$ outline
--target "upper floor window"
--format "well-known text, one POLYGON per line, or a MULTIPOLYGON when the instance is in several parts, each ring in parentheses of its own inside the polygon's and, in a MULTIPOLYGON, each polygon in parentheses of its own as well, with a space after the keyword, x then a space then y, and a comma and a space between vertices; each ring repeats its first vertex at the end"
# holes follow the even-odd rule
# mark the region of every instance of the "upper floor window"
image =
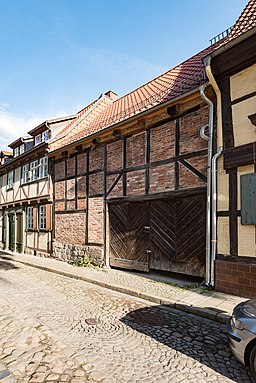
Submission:
POLYGON ((7 189, 13 188, 14 178, 14 171, 10 171, 9 173, 8 171, 7 178, 7 189))
POLYGON ((23 144, 15 148, 14 149, 14 157, 16 157, 24 153, 25 151, 25 145, 23 144))
POLYGON ((27 164, 22 166, 22 184, 38 180, 42 178, 44 178, 48 176, 48 157, 44 156, 27 164))
POLYGON ((29 164, 27 164, 23 166, 22 169, 22 182, 23 184, 29 182, 29 164))
POLYGON ((37 179, 38 177, 38 161, 36 160, 30 163, 30 181, 33 181, 37 179))
POLYGON ((41 143, 42 141, 42 136, 43 135, 39 134, 35 136, 35 145, 37 145, 41 143))
POLYGON ((17 157, 19 154, 19 147, 15 147, 17 148, 14 148, 14 157, 17 157))
POLYGON ((47 141, 49 138, 49 131, 46 131, 42 133, 42 141, 47 141))
POLYGON ((43 157, 39 159, 38 172, 38 178, 43 178, 48 176, 48 159, 45 155, 45 157, 43 157))
POLYGON ((20 149, 19 152, 20 155, 24 153, 25 151, 25 145, 23 144, 18 148, 20 149))
POLYGON ((50 132, 47 130, 35 136, 35 145, 37 145, 48 140, 50 137, 50 132))
POLYGON ((33 229, 33 208, 34 207, 30 206, 28 207, 27 208, 27 229, 29 230, 33 229))

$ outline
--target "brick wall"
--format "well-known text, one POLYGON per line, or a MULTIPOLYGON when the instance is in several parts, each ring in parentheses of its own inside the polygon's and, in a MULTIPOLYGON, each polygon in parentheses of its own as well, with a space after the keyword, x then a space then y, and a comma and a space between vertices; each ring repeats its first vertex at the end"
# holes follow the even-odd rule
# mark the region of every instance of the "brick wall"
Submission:
POLYGON ((175 122, 170 122, 166 124, 153 129, 152 128, 151 135, 150 145, 151 147, 151 155, 150 153, 151 162, 173 157, 175 154, 175 122))
POLYGON ((208 112, 208 107, 206 106, 201 108, 197 111, 181 118, 180 127, 180 153, 184 153, 202 149, 207 148, 207 142, 200 137, 199 132, 199 128, 207 124, 209 119, 208 112))
POLYGON ((92 196, 96 194, 102 194, 103 192, 103 173, 101 172, 99 173, 98 173, 90 175, 89 180, 89 196, 92 196))
POLYGON ((99 197, 95 197, 93 198, 89 198, 88 220, 88 242, 95 243, 102 243, 103 241, 103 198, 99 197))
POLYGON ((137 171, 129 172, 127 175, 127 195, 133 196, 136 195, 144 195, 145 193, 145 170, 139 170, 141 171, 137 171))
POLYGON ((146 149, 146 133, 144 132, 139 134, 138 134, 131 137, 127 138, 127 167, 130 167, 140 165, 145 163, 146 149))
POLYGON ((120 140, 118 141, 117 141, 107 145, 107 170, 109 171, 122 169, 123 163, 123 142, 124 141, 120 140))
POLYGON ((89 169, 90 171, 103 168, 103 147, 101 146, 95 148, 90 151, 89 169))
POLYGON ((78 175, 83 174, 87 171, 87 155, 86 153, 82 153, 77 156, 77 171, 78 175))
POLYGON ((55 181, 57 181, 64 178, 65 176, 65 162, 63 159, 62 161, 55 163, 55 181))
POLYGON ((172 163, 170 164, 163 165, 153 168, 150 169, 150 193, 153 193, 166 191, 173 190, 175 187, 174 170, 174 164, 172 163))
MULTIPOLYGON (((111 192, 109 193, 108 198, 121 197, 123 196, 123 177, 121 177, 111 192)), ((109 190, 115 181, 117 179, 118 175, 109 175, 107 178, 107 191, 109 191, 109 190)))
POLYGON ((65 214, 55 214, 55 237, 56 241, 67 244, 74 244, 81 245, 85 244, 86 214, 83 212, 73 214, 69 213, 65 214))
POLYGON ((256 298, 256 264, 252 264, 243 262, 242 260, 237 262, 233 262, 222 260, 216 260, 215 265, 216 284, 215 285, 216 290, 230 294, 236 295, 251 299, 256 298))

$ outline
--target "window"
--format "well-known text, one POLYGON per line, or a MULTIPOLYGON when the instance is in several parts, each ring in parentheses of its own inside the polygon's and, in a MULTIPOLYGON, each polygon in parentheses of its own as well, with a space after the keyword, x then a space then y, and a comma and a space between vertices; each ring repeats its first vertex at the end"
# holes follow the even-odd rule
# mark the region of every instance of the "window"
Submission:
POLYGON ((14 148, 14 157, 17 157, 19 154, 19 147, 15 147, 17 148, 14 148))
POLYGON ((49 131, 46 131, 42 133, 42 141, 47 141, 49 138, 49 131))
POLYGON ((14 173, 15 172, 12 171, 8 172, 7 177, 7 189, 13 188, 14 177, 14 173))
POLYGON ((33 207, 27 207, 27 229, 29 230, 33 229, 33 207))
POLYGON ((29 180, 29 164, 27 164, 23 166, 22 169, 22 183, 24 184, 28 182, 29 180))
POLYGON ((33 181, 37 179, 38 173, 38 161, 36 160, 30 163, 30 181, 33 181))
POLYGON ((39 206, 38 223, 39 230, 46 230, 46 207, 45 205, 41 205, 42 206, 39 206))
POLYGON ((40 158, 38 168, 38 176, 39 178, 43 178, 48 176, 48 159, 45 155, 45 157, 40 158))
POLYGON ((252 173, 250 174, 243 175, 240 177, 241 191, 241 221, 242 225, 256 225, 256 201, 255 197, 256 193, 256 173, 252 173))
POLYGON ((19 148, 19 153, 20 155, 24 153, 25 151, 25 146, 23 143, 19 148))
POLYGON ((39 134, 35 136, 35 145, 37 145, 41 143, 42 142, 42 138, 41 134, 39 134))

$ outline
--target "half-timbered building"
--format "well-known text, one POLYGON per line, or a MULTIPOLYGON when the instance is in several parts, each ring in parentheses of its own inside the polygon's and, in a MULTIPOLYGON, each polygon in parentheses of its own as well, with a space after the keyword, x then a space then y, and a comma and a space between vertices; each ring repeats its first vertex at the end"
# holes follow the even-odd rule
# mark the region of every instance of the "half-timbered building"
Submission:
POLYGON ((208 97, 203 97, 199 88, 201 84, 206 83, 202 58, 214 48, 210 47, 169 71, 121 98, 115 99, 111 91, 86 108, 84 113, 71 123, 67 133, 61 132, 61 138, 51 144, 49 155, 52 162, 54 186, 53 256, 67 261, 71 261, 86 254, 94 263, 146 271, 153 269, 170 271, 205 277, 206 197, 208 143, 198 131, 209 122, 209 109, 208 96, 214 100, 214 94, 208 86, 205 91, 208 97))
POLYGON ((223 153, 217 161, 218 167, 217 230, 218 234, 216 251, 212 255, 215 260, 215 268, 212 273, 216 289, 233 294, 250 297, 255 297, 256 291, 256 249, 255 242, 256 234, 255 230, 256 220, 256 175, 255 171, 256 157, 256 61, 256 0, 250 0, 222 46, 205 59, 207 74, 216 92, 218 103, 217 147, 223 148, 223 153))
POLYGON ((19 138, 9 145, 13 152, 13 157, 9 156, 8 161, 4 161, 0 167, 0 199, 1 225, 1 247, 10 251, 23 253, 23 252, 40 255, 50 254, 52 250, 51 224, 52 220, 52 182, 49 174, 47 150, 48 146, 48 141, 53 134, 64 126, 76 116, 72 116, 53 120, 46 121, 29 132, 29 136, 19 138))

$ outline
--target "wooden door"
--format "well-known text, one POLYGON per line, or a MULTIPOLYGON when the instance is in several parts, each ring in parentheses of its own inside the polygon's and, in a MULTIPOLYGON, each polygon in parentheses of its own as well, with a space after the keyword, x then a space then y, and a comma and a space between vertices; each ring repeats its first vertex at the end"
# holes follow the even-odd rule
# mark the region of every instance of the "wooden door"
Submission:
POLYGON ((23 217, 22 213, 17 213, 17 219, 16 224, 17 222, 16 228, 17 232, 16 239, 16 251, 20 253, 22 252, 23 240, 23 217))
POLYGON ((110 231, 110 266, 114 266, 123 268, 139 270, 145 271, 149 271, 148 259, 149 243, 149 234, 147 222, 147 203, 124 203, 122 204, 111 204, 109 209, 110 231))
POLYGON ((14 251, 15 234, 15 227, 14 216, 15 215, 11 214, 9 216, 9 250, 14 251))
POLYGON ((205 272, 205 249, 206 245, 205 238, 205 195, 189 197, 179 199, 164 199, 150 202, 150 236, 151 250, 149 267, 153 269, 169 271, 185 274, 199 276, 204 276, 205 272))

